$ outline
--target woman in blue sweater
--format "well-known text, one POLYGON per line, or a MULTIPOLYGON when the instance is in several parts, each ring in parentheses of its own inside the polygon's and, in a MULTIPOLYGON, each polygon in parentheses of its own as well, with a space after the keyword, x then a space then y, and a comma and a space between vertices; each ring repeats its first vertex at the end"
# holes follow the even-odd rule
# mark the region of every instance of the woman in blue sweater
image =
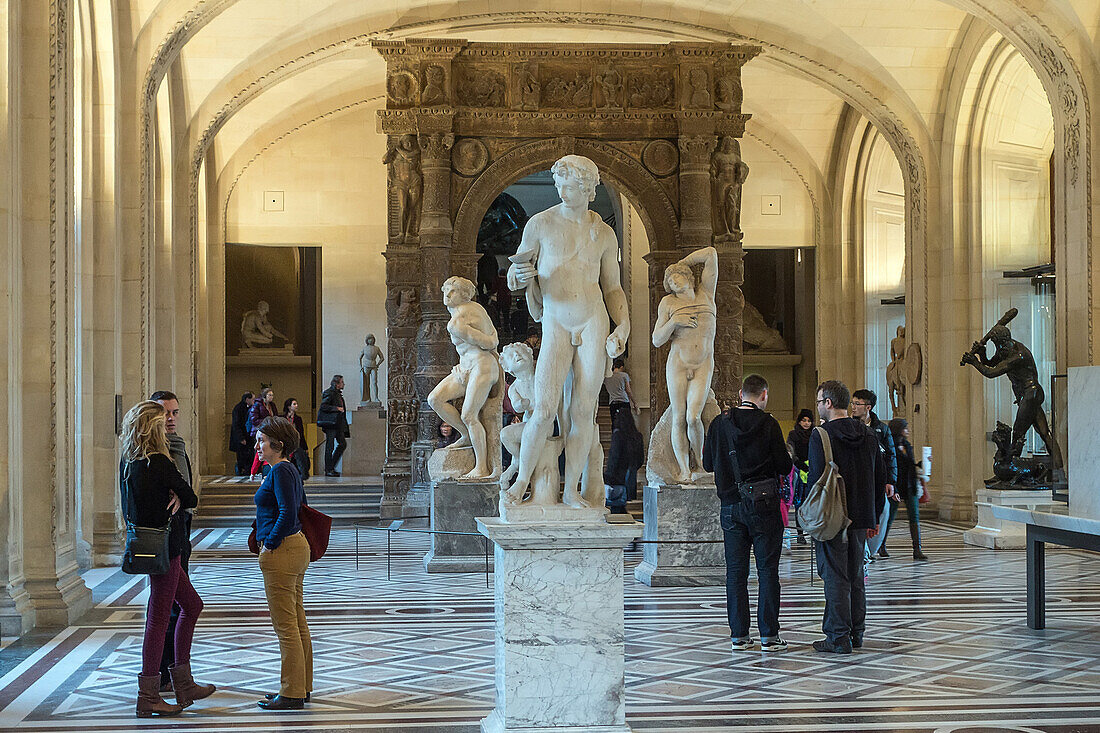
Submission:
POLYGON ((259 562, 273 626, 279 639, 281 658, 281 685, 278 693, 269 695, 258 703, 261 708, 269 710, 301 709, 310 696, 313 678, 312 646, 303 603, 303 584, 310 557, 310 550, 299 521, 299 510, 305 499, 301 475, 288 459, 298 445, 299 435, 293 424, 284 417, 265 417, 256 433, 257 452, 262 460, 272 467, 255 495, 256 513, 256 538, 260 547, 259 562))

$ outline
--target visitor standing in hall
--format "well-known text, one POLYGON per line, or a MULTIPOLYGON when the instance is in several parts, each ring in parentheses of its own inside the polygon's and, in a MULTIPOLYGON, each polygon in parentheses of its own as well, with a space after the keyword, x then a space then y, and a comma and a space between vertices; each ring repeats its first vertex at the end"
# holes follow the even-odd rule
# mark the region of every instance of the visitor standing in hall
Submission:
POLYGON ((850 393, 843 383, 831 379, 819 385, 817 392, 818 415, 826 422, 822 427, 814 430, 809 442, 809 486, 815 485, 825 472, 826 464, 822 432, 830 443, 832 457, 842 479, 850 525, 828 541, 814 540, 819 572, 825 591, 825 607, 822 627, 827 638, 812 643, 816 651, 846 654, 862 646, 865 629, 866 607, 864 560, 866 541, 878 532, 878 520, 885 504, 886 468, 876 434, 861 421, 848 416, 850 393))
MULTIPOLYGON (((808 458, 809 439, 813 429, 813 417, 811 411, 803 408, 798 414, 795 426, 788 435, 787 442, 788 451, 791 456, 794 467, 794 480, 792 486, 792 505, 796 509, 800 507, 805 496, 807 485, 806 481, 809 467, 808 458)), ((805 544, 806 540, 802 528, 798 527, 797 532, 798 544, 805 544)), ((794 515, 797 525, 797 510, 794 515)))
POLYGON ((278 414, 275 406, 273 388, 265 387, 260 390, 260 397, 254 401, 249 413, 249 432, 253 449, 250 473, 253 480, 262 478, 261 470, 262 466, 262 461, 258 453, 255 449, 255 441, 257 429, 264 419, 278 414))
POLYGON ((780 506, 781 478, 790 472, 792 465, 778 422, 765 411, 768 399, 768 382, 760 375, 747 375, 743 381, 738 406, 712 420, 705 437, 703 449, 703 469, 714 474, 721 506, 720 517, 725 549, 727 610, 733 650, 750 650, 755 646, 750 634, 748 586, 750 547, 755 557, 759 584, 757 610, 757 619, 762 651, 781 651, 788 646, 780 635, 779 615, 780 599, 779 567, 784 529, 780 506))
POLYGON ((895 488, 898 497, 905 505, 912 544, 914 560, 923 561, 928 559, 922 550, 919 522, 919 500, 924 490, 924 479, 919 474, 919 465, 915 458, 915 451, 909 440, 909 429, 907 421, 903 418, 894 418, 888 424, 893 436, 897 460, 898 480, 895 488))
POLYGON ((307 480, 310 474, 311 464, 309 453, 309 447, 304 434, 304 422, 298 411, 299 407, 298 402, 295 398, 288 398, 284 403, 283 416, 293 424, 299 435, 299 440, 293 451, 291 458, 293 464, 298 469, 303 481, 307 480))
POLYGON ((877 403, 877 395, 872 391, 865 388, 853 392, 850 408, 851 416, 859 420, 875 433, 881 453, 886 465, 886 494, 888 503, 884 506, 878 522, 882 530, 872 539, 868 540, 867 557, 868 562, 875 556, 882 558, 890 557, 884 546, 890 525, 897 511, 897 499, 895 493, 895 488, 897 481, 897 466, 894 443, 889 427, 878 418, 873 409, 877 403))
POLYGON ((302 709, 305 702, 309 701, 313 682, 312 643, 304 609, 304 576, 310 562, 310 549, 299 519, 299 511, 306 498, 300 474, 288 459, 298 442, 298 433, 292 423, 281 417, 269 417, 259 427, 257 433, 257 450, 272 469, 262 482, 254 497, 256 508, 256 540, 259 547, 259 562, 272 623, 279 642, 281 662, 280 689, 258 702, 259 707, 268 710, 302 709))
POLYGON ((233 407, 229 444, 229 450, 236 454, 235 475, 239 476, 248 475, 255 455, 254 442, 248 428, 250 409, 255 400, 253 393, 249 391, 243 394, 239 403, 233 407))
MULTIPOLYGON (((165 409, 165 426, 170 456, 181 476, 188 486, 192 486, 192 468, 188 457, 186 441, 177 433, 177 423, 180 411, 179 401, 175 394, 166 390, 157 390, 150 396, 150 400, 158 403, 165 409)), ((164 641, 164 651, 161 664, 161 693, 172 691, 173 686, 170 668, 175 664, 174 641, 178 619, 181 610, 178 603, 173 603, 169 622, 164 641)), ((189 560, 191 553, 190 538, 194 506, 180 511, 176 520, 182 524, 182 530, 187 540, 181 547, 180 563, 184 574, 189 574, 189 560)))
POLYGON ((322 428, 326 436, 325 447, 325 476, 336 477, 340 475, 335 469, 345 450, 350 431, 347 419, 345 402, 342 393, 344 382, 343 376, 338 374, 333 376, 330 387, 323 392, 318 412, 317 425, 322 428))
POLYGON ((130 525, 147 528, 168 527, 168 572, 149 576, 149 596, 142 650, 142 670, 138 677, 137 717, 177 715, 194 701, 208 696, 215 691, 214 685, 198 685, 191 676, 190 655, 195 625, 204 606, 181 563, 181 557, 190 544, 183 510, 197 506, 197 497, 171 458, 165 407, 157 401, 138 402, 123 418, 121 439, 120 486, 123 516, 130 525), (174 705, 161 698, 161 664, 173 603, 178 603, 180 611, 173 638, 174 663, 169 669, 176 700, 174 705))
POLYGON ((638 408, 632 394, 630 377, 625 368, 625 363, 622 357, 618 357, 613 360, 612 374, 604 379, 604 387, 607 391, 609 396, 609 407, 611 419, 614 425, 616 415, 621 411, 625 411, 629 414, 638 412, 638 408))

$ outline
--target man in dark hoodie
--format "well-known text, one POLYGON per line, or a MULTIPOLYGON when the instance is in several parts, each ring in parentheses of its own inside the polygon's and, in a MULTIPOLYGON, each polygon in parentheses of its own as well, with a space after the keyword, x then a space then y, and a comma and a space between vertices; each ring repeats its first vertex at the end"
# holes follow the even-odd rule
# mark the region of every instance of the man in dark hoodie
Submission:
MULTIPOLYGON (((866 603, 863 566, 866 540, 878 533, 878 519, 885 505, 886 467, 877 439, 873 431, 859 420, 848 416, 850 397, 847 387, 839 381, 831 380, 818 385, 816 406, 830 440, 833 460, 843 480, 850 526, 828 542, 815 540, 819 574, 823 581, 825 593, 825 608, 822 628, 827 638, 813 643, 816 651, 846 654, 862 646, 865 627, 866 603)), ((824 473, 826 463, 821 436, 816 429, 810 439, 808 484, 812 487, 824 473)))
POLYGON ((762 651, 781 651, 788 646, 779 634, 780 589, 778 568, 781 555, 784 528, 779 503, 779 481, 790 472, 792 465, 778 422, 764 410, 768 399, 768 382, 759 375, 748 375, 743 381, 739 406, 715 418, 708 428, 703 445, 703 468, 714 475, 721 506, 720 520, 723 531, 726 566, 727 611, 733 650, 751 650, 755 644, 749 634, 750 626, 748 584, 750 546, 755 555, 759 581, 757 616, 762 651), (746 489, 748 484, 758 484, 769 479, 776 480, 776 493, 755 500, 746 489))
POLYGON ((886 494, 888 499, 895 499, 889 502, 889 511, 879 516, 880 533, 867 544, 867 558, 869 562, 874 553, 881 558, 889 557, 885 544, 889 529, 897 510, 895 491, 898 473, 895 446, 889 427, 878 418, 873 409, 877 403, 877 395, 869 389, 860 389, 853 392, 850 407, 851 416, 870 428, 876 435, 886 466, 886 494), (884 514, 886 519, 883 523, 884 514))

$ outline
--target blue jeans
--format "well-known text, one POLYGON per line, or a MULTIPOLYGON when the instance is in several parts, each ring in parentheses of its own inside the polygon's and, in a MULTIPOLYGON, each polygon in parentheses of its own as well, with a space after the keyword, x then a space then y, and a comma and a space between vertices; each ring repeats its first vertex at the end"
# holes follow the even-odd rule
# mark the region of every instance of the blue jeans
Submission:
POLYGON ((736 504, 726 504, 721 507, 721 525, 723 530, 726 570, 727 615, 732 638, 748 638, 750 625, 748 589, 749 559, 750 547, 755 555, 758 578, 757 622, 761 638, 779 637, 780 582, 778 570, 782 547, 783 527, 781 515, 778 507, 763 513, 756 512, 752 505, 741 502, 736 504))
POLYGON ((825 595, 825 605, 822 629, 830 642, 839 643, 851 638, 862 639, 865 630, 866 604, 864 569, 864 557, 867 529, 848 529, 827 542, 815 541, 819 574, 823 582, 825 595))

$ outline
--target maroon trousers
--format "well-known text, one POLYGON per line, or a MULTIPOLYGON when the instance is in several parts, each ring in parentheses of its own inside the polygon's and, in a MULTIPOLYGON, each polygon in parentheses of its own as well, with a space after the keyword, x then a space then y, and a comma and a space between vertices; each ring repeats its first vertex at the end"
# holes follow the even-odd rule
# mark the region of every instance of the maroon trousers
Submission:
POLYGON ((180 557, 171 558, 168 572, 163 575, 149 575, 150 594, 148 603, 146 624, 142 650, 142 675, 159 675, 167 628, 169 624, 173 602, 177 603, 181 609, 177 621, 174 642, 175 661, 177 665, 189 662, 193 636, 197 619, 203 608, 203 602, 193 587, 186 573, 182 570, 180 557))

